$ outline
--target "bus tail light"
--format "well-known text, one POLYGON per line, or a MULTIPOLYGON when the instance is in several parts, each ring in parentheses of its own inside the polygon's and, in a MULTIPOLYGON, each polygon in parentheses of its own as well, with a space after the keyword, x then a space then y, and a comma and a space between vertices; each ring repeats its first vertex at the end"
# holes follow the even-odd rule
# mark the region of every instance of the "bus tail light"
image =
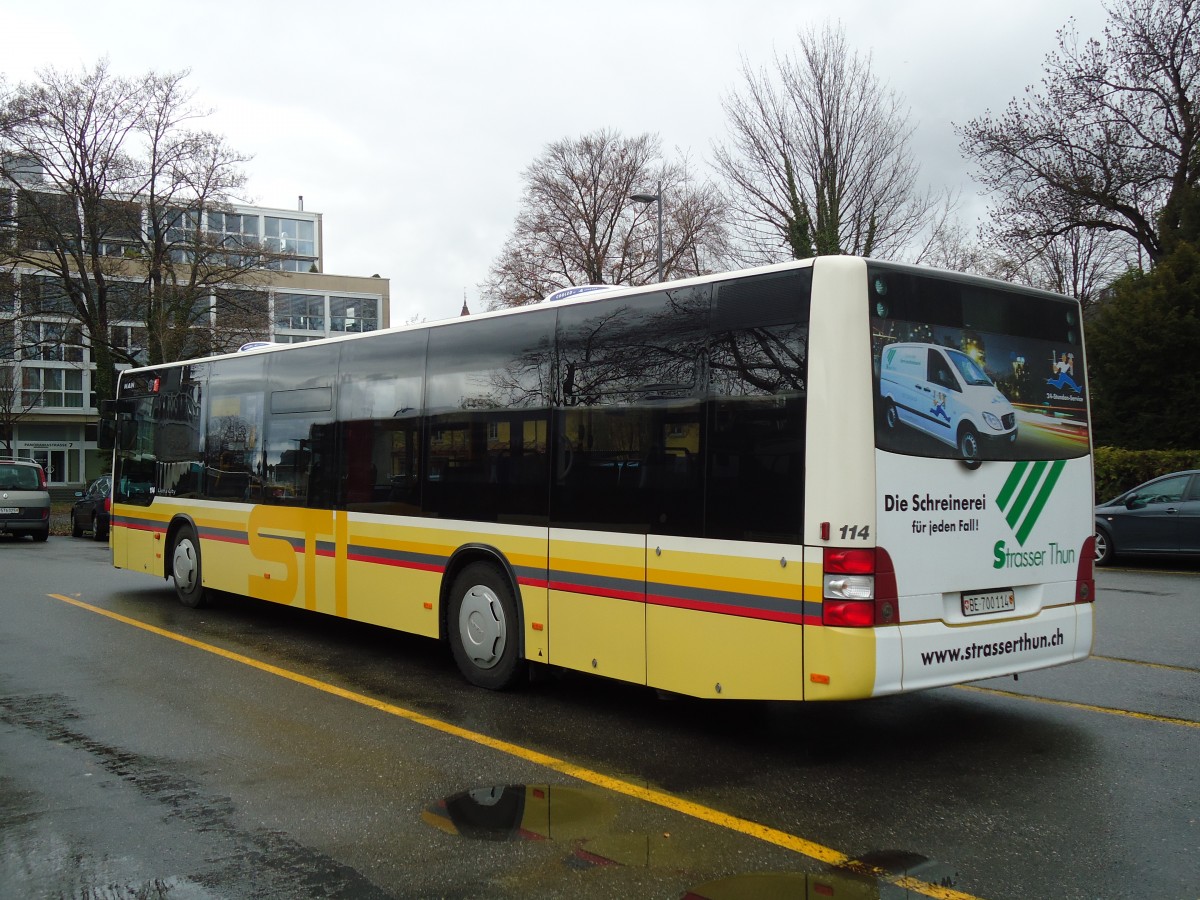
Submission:
POLYGON ((1095 596, 1094 565, 1095 551, 1095 538, 1093 534, 1087 538, 1083 545, 1077 570, 1077 582, 1075 602, 1080 603, 1094 602, 1095 596))
POLYGON ((898 596, 893 565, 885 549, 825 548, 823 562, 823 592, 822 625, 857 627, 899 624, 898 596))

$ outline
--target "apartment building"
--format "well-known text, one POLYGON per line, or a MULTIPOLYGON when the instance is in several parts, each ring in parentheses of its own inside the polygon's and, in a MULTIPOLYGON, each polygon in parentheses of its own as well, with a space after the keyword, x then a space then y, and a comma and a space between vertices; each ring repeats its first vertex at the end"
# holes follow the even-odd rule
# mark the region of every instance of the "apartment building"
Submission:
MULTIPOLYGON (((36 459, 44 466, 51 484, 63 493, 84 486, 110 466, 109 454, 96 449, 97 402, 92 389, 94 365, 87 339, 73 316, 60 282, 41 271, 25 268, 12 272, 0 286, 0 455, 6 455, 5 438, 13 455, 36 459)), ((324 269, 322 214, 304 211, 302 197, 296 210, 243 206, 207 214, 200 227, 227 235, 230 241, 257 245, 271 252, 270 263, 248 275, 237 291, 243 311, 242 326, 246 337, 287 344, 389 327, 389 279, 329 274, 324 269), (247 307, 252 314, 248 325, 244 314, 247 307)), ((111 343, 129 351, 139 362, 148 362, 144 321, 120 320, 110 328, 111 343)), ((214 292, 200 318, 212 328, 220 327, 221 299, 214 292)), ((139 279, 131 276, 129 284, 135 288, 139 279)))

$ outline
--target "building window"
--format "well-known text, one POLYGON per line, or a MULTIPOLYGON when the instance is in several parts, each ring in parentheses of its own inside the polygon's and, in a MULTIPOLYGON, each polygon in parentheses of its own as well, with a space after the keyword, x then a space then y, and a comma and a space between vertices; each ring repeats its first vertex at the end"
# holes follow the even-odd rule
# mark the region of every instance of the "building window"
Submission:
POLYGON ((0 314, 7 315, 13 315, 16 311, 17 294, 16 289, 16 278, 8 273, 0 272, 0 314))
POLYGON ((295 272, 308 272, 316 263, 315 222, 311 220, 291 219, 265 216, 264 249, 269 253, 287 257, 269 262, 267 268, 295 272))
POLYGON ((324 316, 325 300, 323 295, 275 293, 275 317, 274 322, 276 329, 287 329, 325 333, 325 320, 324 316))
POLYGON ((218 212, 208 212, 209 231, 225 246, 230 248, 257 247, 259 240, 260 219, 258 215, 218 212))
POLYGON ((373 298, 356 298, 332 296, 330 300, 330 330, 334 332, 364 332, 376 330, 378 326, 378 301, 373 298))
POLYGON ((50 277, 31 275, 22 275, 20 281, 20 296, 22 312, 27 315, 48 314, 74 315, 74 307, 61 281, 50 277))
POLYGON ((32 321, 22 324, 22 357, 27 360, 34 360, 81 363, 83 359, 82 333, 79 326, 71 323, 32 321))
POLYGON ((174 209, 167 212, 165 239, 170 248, 170 258, 175 262, 181 264, 190 264, 195 258, 194 247, 199 217, 199 212, 182 209, 174 209))
POLYGON ((102 237, 97 249, 100 255, 115 257, 124 256, 128 253, 136 254, 141 243, 142 231, 142 208, 138 203, 112 200, 102 200, 100 204, 101 214, 99 224, 102 237))
POLYGON ((22 367, 22 404, 27 408, 62 408, 79 409, 84 408, 83 372, 78 369, 36 368, 22 367))
POLYGON ((147 364, 149 359, 148 346, 148 333, 144 327, 134 326, 112 326, 110 330, 112 346, 116 350, 132 359, 134 365, 141 366, 147 364))
POLYGON ((140 321, 144 319, 149 303, 149 288, 144 284, 135 282, 110 280, 107 285, 109 321, 124 320, 140 321))

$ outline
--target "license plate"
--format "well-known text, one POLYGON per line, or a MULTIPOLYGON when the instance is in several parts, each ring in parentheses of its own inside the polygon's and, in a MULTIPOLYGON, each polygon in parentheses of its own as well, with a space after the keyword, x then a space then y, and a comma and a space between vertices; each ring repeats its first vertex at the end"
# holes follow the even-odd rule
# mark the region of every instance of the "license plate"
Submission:
POLYGON ((14 515, 20 513, 20 508, 16 507, 0 507, 0 514, 10 514, 14 515))
POLYGON ((964 616, 974 616, 1015 611, 1015 593, 1010 589, 999 590, 984 592, 962 593, 961 598, 961 608, 964 616))

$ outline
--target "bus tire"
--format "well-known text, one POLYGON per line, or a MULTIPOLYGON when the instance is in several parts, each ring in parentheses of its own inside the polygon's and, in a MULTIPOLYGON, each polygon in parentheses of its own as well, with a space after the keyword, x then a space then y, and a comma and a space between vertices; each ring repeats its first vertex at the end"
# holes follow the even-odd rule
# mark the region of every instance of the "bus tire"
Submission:
POLYGON ((512 587, 507 577, 496 567, 484 562, 475 562, 468 565, 455 579, 451 592, 447 623, 448 636, 455 661, 462 674, 474 685, 492 690, 504 690, 515 683, 524 670, 524 663, 519 654, 519 619, 512 587))
POLYGON ((203 586, 200 549, 199 541, 193 528, 189 525, 185 525, 177 532, 171 553, 171 574, 177 596, 181 604, 190 608, 200 608, 208 603, 208 594, 203 586))

